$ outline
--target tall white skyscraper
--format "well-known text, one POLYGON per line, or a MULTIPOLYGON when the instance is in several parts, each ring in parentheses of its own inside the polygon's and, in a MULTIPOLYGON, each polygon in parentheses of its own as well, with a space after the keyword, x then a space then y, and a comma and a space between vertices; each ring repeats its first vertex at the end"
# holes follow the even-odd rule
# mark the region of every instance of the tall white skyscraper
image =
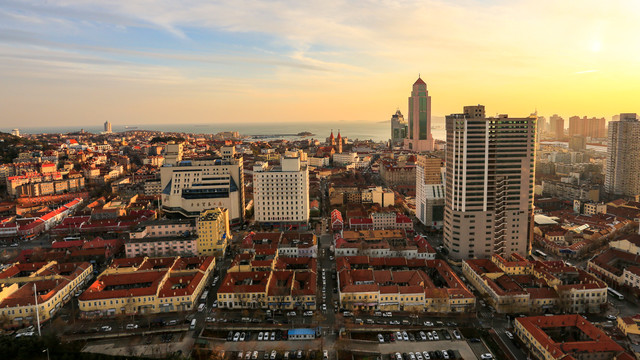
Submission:
POLYGON ((446 117, 447 142, 446 154, 444 242, 449 252, 449 256, 455 259, 486 258, 494 254, 508 255, 515 252, 525 256, 529 253, 532 234, 536 126, 536 115, 524 118, 509 118, 505 115, 486 119, 483 105, 464 107, 464 114, 453 114, 446 117))
POLYGON ((307 229, 310 211, 309 204, 309 175, 307 161, 301 161, 300 156, 282 156, 280 166, 270 166, 266 163, 258 162, 253 167, 255 220, 266 225, 272 225, 286 230, 293 229, 307 229))
POLYGON ((409 109, 407 137, 404 141, 404 148, 408 150, 412 150, 417 152, 430 151, 434 150, 434 140, 431 133, 431 97, 429 96, 426 83, 419 77, 413 85, 411 95, 408 100, 408 109, 409 109))
POLYGON ((620 114, 619 121, 613 121, 609 122, 608 134, 607 161, 605 179, 605 191, 614 195, 631 196, 640 195, 640 123, 635 113, 624 113, 620 114))

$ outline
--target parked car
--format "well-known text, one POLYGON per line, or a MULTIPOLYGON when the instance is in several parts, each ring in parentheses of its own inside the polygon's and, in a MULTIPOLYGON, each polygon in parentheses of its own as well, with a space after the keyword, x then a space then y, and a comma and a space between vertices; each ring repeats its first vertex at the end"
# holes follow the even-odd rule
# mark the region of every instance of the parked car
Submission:
POLYGON ((382 334, 378 334, 378 336, 377 334, 378 340, 380 343, 384 343, 384 338, 382 334))
POLYGON ((102 326, 101 329, 103 332, 107 332, 112 331, 112 330, 111 326, 102 326))
POLYGON ((422 341, 426 341, 427 339, 427 337, 423 331, 421 331, 419 332, 420 338, 422 341))
POLYGON ((514 338, 513 334, 507 330, 505 330, 505 335, 511 340, 515 339, 514 338))
POLYGON ((258 337, 258 341, 262 341, 263 339, 263 332, 259 332, 258 337))
POLYGON ((483 360, 488 360, 493 359, 493 357, 491 353, 484 353, 486 354, 481 354, 481 357, 479 357, 483 360))
POLYGON ((404 341, 409 341, 409 339, 408 335, 406 331, 403 331, 402 333, 402 337, 404 341))
POLYGON ((126 327, 127 330, 131 330, 139 328, 137 324, 127 324, 126 327))
POLYGON ((453 330, 454 337, 458 340, 461 340, 462 338, 462 337, 458 330, 453 330))
POLYGON ((234 334, 233 341, 236 342, 238 341, 240 337, 240 333, 238 332, 237 332, 234 334))
POLYGON ((245 332, 243 332, 240 334, 239 341, 245 341, 246 336, 245 332))

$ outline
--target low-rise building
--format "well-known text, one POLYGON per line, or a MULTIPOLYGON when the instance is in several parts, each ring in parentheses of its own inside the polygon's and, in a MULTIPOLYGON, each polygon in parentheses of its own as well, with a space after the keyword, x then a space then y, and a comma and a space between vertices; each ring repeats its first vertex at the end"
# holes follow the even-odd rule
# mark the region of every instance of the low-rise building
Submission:
POLYGON ((470 312, 475 308, 475 298, 460 279, 444 260, 407 259, 398 257, 390 258, 375 258, 363 256, 354 257, 341 257, 336 260, 336 269, 338 273, 338 283, 340 306, 345 309, 354 310, 418 311, 423 312, 441 313, 470 312))
POLYGON ((599 313, 607 302, 607 284, 594 276, 576 267, 568 265, 561 261, 530 261, 515 252, 508 261, 499 255, 494 254, 491 259, 471 259, 463 261, 463 274, 467 279, 487 300, 490 305, 499 313, 550 313, 561 312, 584 313, 599 313))
POLYGON ((89 262, 77 263, 59 263, 55 261, 49 262, 17 263, 5 268, 0 274, 0 323, 5 327, 17 327, 36 323, 36 314, 38 314, 41 323, 48 320, 70 300, 90 276, 94 268, 89 262))
POLYGON ((153 257, 176 256, 184 256, 189 257, 198 255, 198 237, 194 235, 188 236, 149 237, 141 238, 128 239, 125 244, 125 252, 127 258, 148 256, 153 257))
POLYGON ((159 258, 138 257, 130 258, 114 259, 110 266, 78 297, 78 305, 81 312, 81 317, 88 318, 105 316, 124 315, 149 314, 192 310, 197 303, 199 297, 206 285, 208 278, 215 267, 215 257, 169 257, 159 258))
POLYGON ((630 360, 634 358, 624 352, 623 348, 600 329, 578 314, 568 315, 542 316, 515 318, 514 334, 520 339, 535 358, 547 360, 557 359, 576 360, 574 359, 630 360))

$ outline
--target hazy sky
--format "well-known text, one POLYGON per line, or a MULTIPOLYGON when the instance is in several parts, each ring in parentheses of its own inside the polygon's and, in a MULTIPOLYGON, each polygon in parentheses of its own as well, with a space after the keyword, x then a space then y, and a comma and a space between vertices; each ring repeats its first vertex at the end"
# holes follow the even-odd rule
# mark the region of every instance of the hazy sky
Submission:
POLYGON ((88 0, 0 0, 0 127, 100 124, 109 119, 113 124, 299 121, 377 121, 388 119, 398 106, 405 114, 411 86, 419 72, 428 85, 435 117, 461 111, 463 105, 485 104, 488 113, 507 113, 513 116, 526 116, 537 108, 540 114, 603 116, 640 111, 640 0, 573 0, 365 1, 125 0, 96 1, 88 0))

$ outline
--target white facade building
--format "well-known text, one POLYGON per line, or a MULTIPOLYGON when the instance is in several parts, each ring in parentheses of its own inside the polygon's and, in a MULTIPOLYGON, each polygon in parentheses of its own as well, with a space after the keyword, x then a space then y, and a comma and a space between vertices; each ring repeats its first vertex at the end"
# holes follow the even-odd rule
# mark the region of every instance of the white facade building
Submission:
POLYGON ((301 161, 300 157, 282 157, 280 166, 269 167, 267 163, 257 162, 253 167, 255 220, 263 224, 293 228, 306 228, 309 220, 309 176, 307 164, 301 161))
POLYGON ((161 197, 163 211, 167 213, 179 214, 185 217, 194 218, 198 217, 203 210, 222 207, 229 209, 230 224, 237 224, 243 221, 245 212, 244 199, 244 174, 242 157, 223 159, 181 160, 172 166, 167 156, 164 166, 160 167, 162 193, 161 197))

